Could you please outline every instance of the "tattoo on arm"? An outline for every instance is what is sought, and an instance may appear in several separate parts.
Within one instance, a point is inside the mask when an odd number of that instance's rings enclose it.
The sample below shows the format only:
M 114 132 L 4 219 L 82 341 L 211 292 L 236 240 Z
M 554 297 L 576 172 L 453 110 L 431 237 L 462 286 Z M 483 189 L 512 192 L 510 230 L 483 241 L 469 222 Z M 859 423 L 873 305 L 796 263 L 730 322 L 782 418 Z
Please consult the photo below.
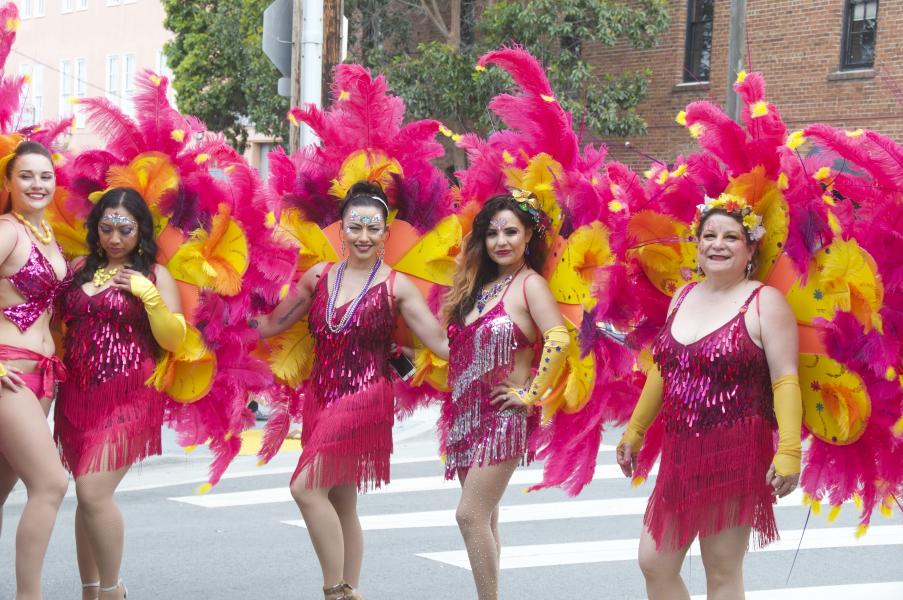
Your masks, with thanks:
M 298 310 L 302 308 L 307 304 L 308 300 L 307 298 L 301 298 L 293 305 L 289 311 L 278 320 L 278 325 L 284 325 L 287 320 Z

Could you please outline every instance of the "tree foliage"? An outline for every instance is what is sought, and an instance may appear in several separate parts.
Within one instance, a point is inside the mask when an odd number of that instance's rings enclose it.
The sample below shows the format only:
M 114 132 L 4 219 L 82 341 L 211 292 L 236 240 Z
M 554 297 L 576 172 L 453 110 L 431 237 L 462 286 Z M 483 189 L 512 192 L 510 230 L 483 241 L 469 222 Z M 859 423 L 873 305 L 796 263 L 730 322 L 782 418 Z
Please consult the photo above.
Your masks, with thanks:
M 478 73 L 473 70 L 476 59 L 485 51 L 507 44 L 522 44 L 543 62 L 559 101 L 580 120 L 588 131 L 598 136 L 625 136 L 645 133 L 646 124 L 636 113 L 636 106 L 646 94 L 649 72 L 600 73 L 583 58 L 584 47 L 590 43 L 610 46 L 623 41 L 636 48 L 649 48 L 669 25 L 668 0 L 636 0 L 632 2 L 608 0 L 500 0 L 486 6 L 479 17 L 473 42 L 454 45 L 437 41 L 420 43 L 412 53 L 405 42 L 395 44 L 382 27 L 382 37 L 374 43 L 362 43 L 363 60 L 371 66 L 385 72 L 394 91 L 406 99 L 410 116 L 438 118 L 454 130 L 487 133 L 493 129 L 492 116 L 485 109 L 490 98 L 504 88 L 507 76 L 495 70 Z M 378 2 L 389 6 L 393 0 L 353 0 L 359 4 Z M 469 0 L 451 0 L 465 3 L 461 15 L 468 15 Z M 408 1 L 400 3 L 415 11 L 417 6 Z
M 230 141 L 241 151 L 247 142 L 248 130 L 251 124 L 259 133 L 286 138 L 288 99 L 278 96 L 275 87 L 280 74 L 261 50 L 262 13 L 272 0 L 226 0 L 204 1 L 163 0 L 166 16 L 164 25 L 176 35 L 164 48 L 167 60 L 175 75 L 173 83 L 180 111 L 202 118 L 211 130 L 224 132 Z

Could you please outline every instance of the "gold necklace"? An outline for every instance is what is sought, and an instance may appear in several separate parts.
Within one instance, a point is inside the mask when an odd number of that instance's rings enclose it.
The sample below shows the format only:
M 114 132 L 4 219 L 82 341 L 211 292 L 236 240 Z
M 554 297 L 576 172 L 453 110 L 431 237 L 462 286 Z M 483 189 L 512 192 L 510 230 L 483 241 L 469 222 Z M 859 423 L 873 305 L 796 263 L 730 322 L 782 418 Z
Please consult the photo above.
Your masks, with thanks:
M 37 227 L 30 222 L 21 214 L 17 212 L 11 213 L 24 225 L 29 229 L 39 241 L 46 245 L 50 243 L 53 239 L 52 230 L 47 221 L 42 219 L 41 224 L 44 233 L 40 232 Z
M 95 288 L 101 288 L 104 284 L 115 276 L 121 269 L 121 267 L 117 267 L 110 269 L 105 269 L 101 267 L 98 267 L 93 277 L 92 282 Z

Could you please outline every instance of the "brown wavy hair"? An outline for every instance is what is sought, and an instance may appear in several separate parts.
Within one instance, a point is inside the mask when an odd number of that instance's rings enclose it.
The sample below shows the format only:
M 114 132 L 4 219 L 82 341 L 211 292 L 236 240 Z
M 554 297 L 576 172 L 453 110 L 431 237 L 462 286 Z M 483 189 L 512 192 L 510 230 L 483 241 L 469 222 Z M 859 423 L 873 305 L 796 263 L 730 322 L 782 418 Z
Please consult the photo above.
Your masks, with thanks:
M 474 220 L 472 230 L 464 239 L 463 250 L 459 256 L 452 287 L 446 296 L 442 311 L 443 318 L 446 323 L 463 324 L 466 316 L 475 306 L 477 293 L 489 282 L 498 277 L 498 266 L 491 258 L 486 248 L 486 239 L 491 219 L 499 212 L 509 210 L 515 215 L 527 231 L 532 231 L 532 236 L 527 245 L 524 258 L 527 266 L 537 272 L 541 272 L 547 253 L 547 246 L 544 239 L 531 215 L 520 208 L 518 202 L 511 196 L 506 194 L 492 197 L 484 205 Z

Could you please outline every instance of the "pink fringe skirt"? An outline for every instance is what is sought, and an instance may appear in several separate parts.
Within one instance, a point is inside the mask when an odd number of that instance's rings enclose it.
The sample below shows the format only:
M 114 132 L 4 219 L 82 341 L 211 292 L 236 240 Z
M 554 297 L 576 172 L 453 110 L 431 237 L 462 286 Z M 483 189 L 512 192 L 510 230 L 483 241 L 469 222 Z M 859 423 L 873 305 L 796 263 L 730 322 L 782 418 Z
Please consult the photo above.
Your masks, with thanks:
M 765 477 L 774 455 L 773 434 L 770 424 L 760 417 L 752 417 L 700 434 L 665 434 L 659 471 L 654 489 L 645 513 L 644 522 L 660 550 L 675 551 L 689 544 L 696 536 L 705 537 L 733 527 L 750 526 L 755 532 L 756 546 L 761 547 L 779 538 L 773 510 L 775 499 Z
M 307 393 L 304 398 L 302 437 L 302 452 L 291 482 L 303 473 L 305 487 L 309 489 L 354 484 L 360 492 L 379 487 L 390 481 L 390 456 L 393 448 L 392 431 L 394 420 L 394 394 L 392 382 L 383 378 L 355 393 L 342 396 L 327 404 L 323 404 L 321 399 L 312 393 Z
M 54 420 L 54 434 L 64 466 L 76 477 L 92 472 L 114 471 L 138 462 L 149 456 L 162 454 L 161 433 L 164 408 L 163 394 L 144 384 L 154 370 L 154 362 L 150 359 L 137 369 L 96 385 L 83 388 L 72 383 L 76 377 L 61 385 L 55 407 Z

